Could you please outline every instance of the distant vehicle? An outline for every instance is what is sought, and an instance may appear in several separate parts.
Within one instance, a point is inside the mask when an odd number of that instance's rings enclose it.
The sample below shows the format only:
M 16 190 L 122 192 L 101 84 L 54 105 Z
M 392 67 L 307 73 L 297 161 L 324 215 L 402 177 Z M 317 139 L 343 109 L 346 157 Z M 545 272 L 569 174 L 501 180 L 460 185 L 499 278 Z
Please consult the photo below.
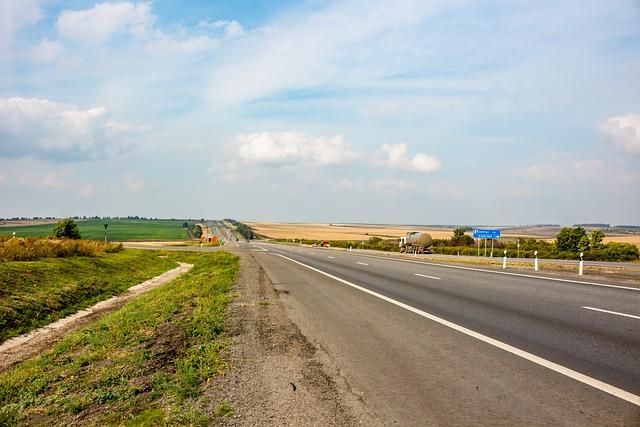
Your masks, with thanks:
M 400 252 L 403 253 L 417 253 L 422 254 L 427 253 L 431 253 L 431 247 L 433 244 L 433 240 L 430 234 L 422 232 L 408 232 L 405 236 L 401 237 L 399 242 Z
M 324 241 L 319 245 L 322 247 L 330 247 L 330 243 L 328 241 Z

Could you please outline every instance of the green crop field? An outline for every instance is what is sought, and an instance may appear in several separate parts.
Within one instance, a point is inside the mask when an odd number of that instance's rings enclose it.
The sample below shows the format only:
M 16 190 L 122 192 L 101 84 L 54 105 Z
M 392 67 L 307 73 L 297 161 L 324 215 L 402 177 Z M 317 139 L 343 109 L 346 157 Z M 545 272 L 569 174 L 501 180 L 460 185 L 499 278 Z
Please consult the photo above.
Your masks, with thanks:
M 104 224 L 108 222 L 108 240 L 113 241 L 165 240 L 183 240 L 187 238 L 187 232 L 182 227 L 184 220 L 145 220 L 123 219 L 113 219 L 109 220 L 79 220 L 77 221 L 82 238 L 98 240 L 104 239 Z M 0 234 L 10 234 L 15 232 L 17 237 L 45 237 L 51 235 L 54 224 L 44 224 L 40 225 L 13 227 L 0 227 Z

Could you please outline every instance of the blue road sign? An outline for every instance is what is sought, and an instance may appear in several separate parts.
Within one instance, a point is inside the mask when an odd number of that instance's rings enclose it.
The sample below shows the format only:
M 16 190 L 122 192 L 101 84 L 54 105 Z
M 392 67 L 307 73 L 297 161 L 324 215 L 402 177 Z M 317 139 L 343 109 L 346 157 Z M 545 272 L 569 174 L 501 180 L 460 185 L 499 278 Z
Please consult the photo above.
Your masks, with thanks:
M 473 232 L 473 238 L 497 239 L 501 237 L 501 230 L 499 229 L 474 229 Z

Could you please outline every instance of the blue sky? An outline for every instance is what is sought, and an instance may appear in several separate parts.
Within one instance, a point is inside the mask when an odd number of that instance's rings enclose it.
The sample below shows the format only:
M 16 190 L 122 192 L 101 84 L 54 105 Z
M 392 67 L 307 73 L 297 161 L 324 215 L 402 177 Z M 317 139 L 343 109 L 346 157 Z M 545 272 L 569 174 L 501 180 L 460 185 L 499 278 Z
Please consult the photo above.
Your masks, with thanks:
M 636 1 L 308 1 L 296 2 L 190 1 L 76 1 L 0 0 L 0 216 L 139 215 L 158 217 L 234 217 L 247 220 L 347 222 L 506 224 L 601 222 L 640 223 L 640 4 Z

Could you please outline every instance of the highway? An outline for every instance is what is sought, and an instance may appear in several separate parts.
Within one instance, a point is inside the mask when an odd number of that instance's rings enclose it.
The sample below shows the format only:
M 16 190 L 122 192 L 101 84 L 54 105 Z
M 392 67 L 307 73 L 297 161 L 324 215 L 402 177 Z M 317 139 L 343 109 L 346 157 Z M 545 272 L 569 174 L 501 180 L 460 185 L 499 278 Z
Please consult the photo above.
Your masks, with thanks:
M 237 250 L 250 251 L 279 291 L 288 314 L 308 339 L 326 354 L 325 362 L 343 378 L 347 389 L 361 400 L 381 424 L 418 425 L 520 424 L 531 425 L 640 425 L 640 289 L 625 285 L 589 284 L 547 279 L 526 274 L 508 274 L 458 266 L 440 266 L 421 262 L 314 248 L 259 243 L 241 244 Z

